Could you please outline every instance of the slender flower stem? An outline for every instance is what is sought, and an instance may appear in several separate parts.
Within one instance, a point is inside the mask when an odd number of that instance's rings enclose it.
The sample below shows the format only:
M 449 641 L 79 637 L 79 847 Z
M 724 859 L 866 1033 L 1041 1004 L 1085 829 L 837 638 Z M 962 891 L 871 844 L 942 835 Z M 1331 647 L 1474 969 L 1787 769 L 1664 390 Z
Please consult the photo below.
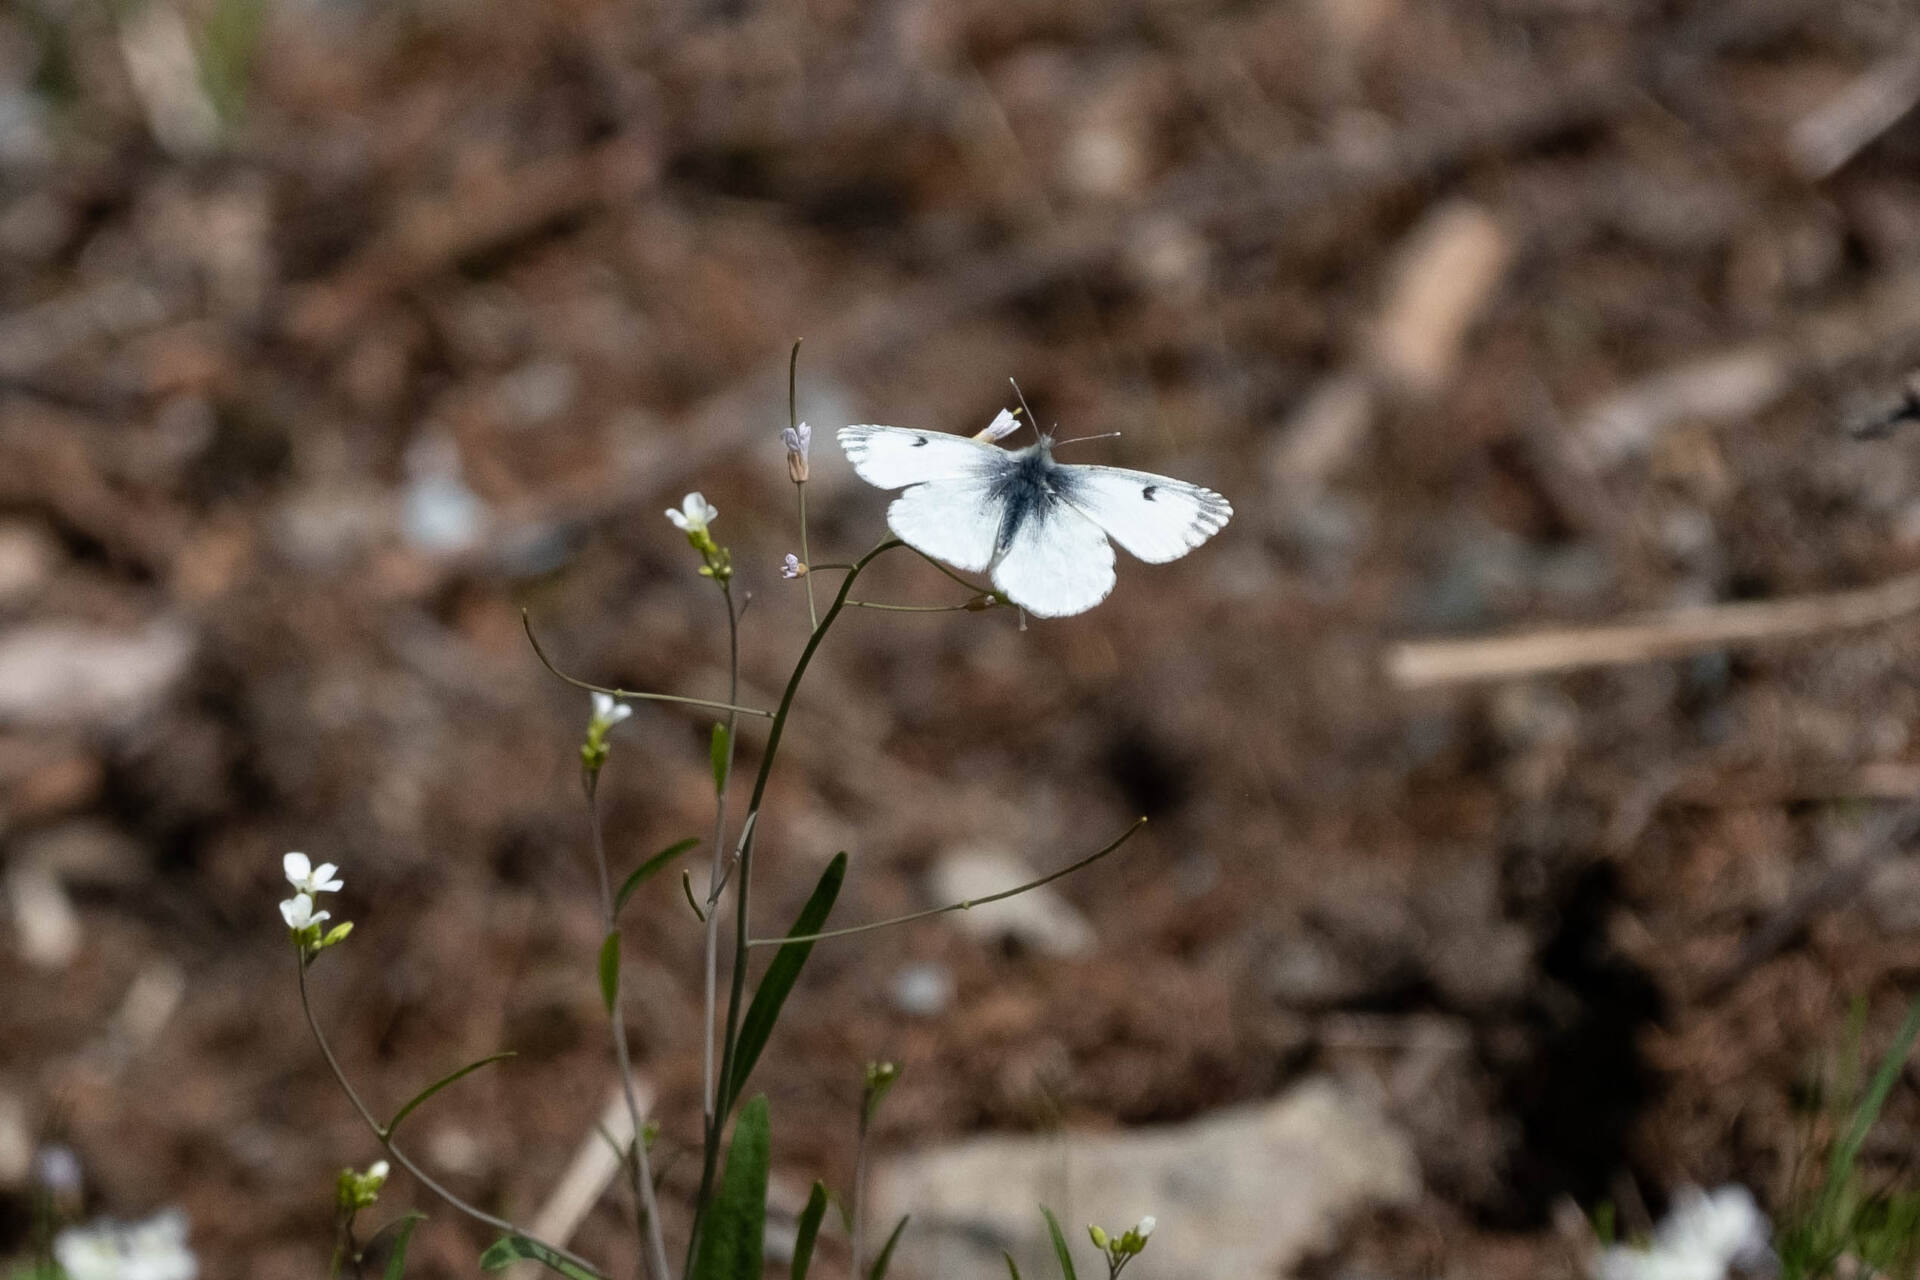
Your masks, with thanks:
M 533 631 L 528 613 L 522 609 L 523 628 L 538 659 L 549 672 L 564 682 L 582 690 L 607 694 L 624 700 L 649 700 L 716 709 L 739 715 L 748 715 L 771 719 L 775 713 L 759 708 L 736 705 L 732 703 L 662 693 L 627 690 L 592 684 L 569 675 L 559 670 L 546 655 Z
M 625 1162 L 635 1199 L 636 1227 L 645 1243 L 649 1274 L 656 1280 L 671 1280 L 666 1254 L 635 1081 L 627 1046 L 621 1001 L 616 997 L 608 1013 L 617 1066 L 632 1127 L 632 1159 Z M 609 935 L 617 928 L 609 869 L 605 853 L 603 832 L 597 801 L 597 770 L 583 771 L 583 782 L 588 807 L 594 859 L 599 881 L 604 929 Z
M 803 564 L 808 564 L 808 526 L 806 496 L 806 484 L 796 482 L 795 487 L 797 496 L 799 529 L 801 549 L 800 558 Z M 810 572 L 804 579 L 809 608 L 810 627 L 817 628 L 819 623 L 813 583 Z
M 863 1099 L 856 1140 L 856 1160 L 850 1217 L 851 1257 L 849 1275 L 851 1280 L 860 1280 L 864 1273 L 864 1256 L 866 1203 L 865 1188 L 867 1157 L 867 1142 L 871 1108 Z
M 726 722 L 727 752 L 724 769 L 717 788 L 709 886 L 705 915 L 705 942 L 703 1048 L 703 1108 L 706 1130 L 713 1130 L 717 1095 L 715 1083 L 715 1041 L 717 1010 L 717 966 L 719 927 L 717 903 L 726 879 L 726 809 L 734 762 L 736 713 L 730 711 Z M 728 583 L 721 583 L 727 609 L 729 632 L 729 703 L 737 699 L 739 674 L 739 618 Z
M 690 1264 L 696 1250 L 717 1172 L 722 1133 L 731 1104 L 731 1079 L 744 997 L 748 953 L 753 831 L 747 828 L 743 833 L 734 875 L 737 881 L 735 900 L 735 946 L 720 1068 L 716 1084 L 717 1095 L 728 1105 L 717 1107 L 704 1141 L 702 1177 L 695 1204 L 687 1256 Z M 753 822 L 758 814 L 797 691 L 812 658 L 846 604 L 854 582 L 869 564 L 885 553 L 906 544 L 890 537 L 860 558 L 849 570 L 829 607 L 811 633 L 793 669 L 771 724 L 747 809 L 747 822 Z
M 913 605 L 882 603 L 856 600 L 848 600 L 847 604 L 852 607 L 883 611 L 927 613 L 963 611 L 973 610 L 976 606 L 971 602 L 962 604 L 942 605 Z
M 970 581 L 940 561 L 916 548 L 909 546 L 909 550 L 947 577 L 977 594 L 991 594 L 990 590 Z
M 810 934 L 772 938 L 751 938 L 746 945 L 750 948 L 809 943 L 874 931 L 1007 899 L 1038 888 L 1083 869 L 1113 853 L 1147 823 L 1148 819 L 1142 816 L 1118 837 L 1098 850 L 1067 866 L 1012 888 L 975 899 L 969 899 L 878 921 Z
M 408 1171 L 423 1187 L 456 1211 L 497 1230 L 524 1238 L 551 1250 L 554 1254 L 604 1280 L 606 1273 L 602 1268 L 559 1246 L 539 1239 L 510 1221 L 487 1212 L 461 1198 L 429 1175 L 392 1140 L 386 1127 L 378 1121 L 345 1074 L 319 1024 L 312 1008 L 305 957 L 296 949 L 299 995 L 305 1019 L 330 1071 L 353 1107 L 392 1161 Z

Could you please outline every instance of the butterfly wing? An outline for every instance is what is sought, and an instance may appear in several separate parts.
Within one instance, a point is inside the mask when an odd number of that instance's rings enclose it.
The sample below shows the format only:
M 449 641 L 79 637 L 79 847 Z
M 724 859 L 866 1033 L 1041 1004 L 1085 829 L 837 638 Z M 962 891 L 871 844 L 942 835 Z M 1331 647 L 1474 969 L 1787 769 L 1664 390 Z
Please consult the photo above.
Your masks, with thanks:
M 853 425 L 840 430 L 837 437 L 856 473 L 870 484 L 889 489 L 933 481 L 970 479 L 991 474 L 1003 466 L 1007 451 L 985 442 L 946 433 L 877 425 Z
M 1037 617 L 1062 617 L 1087 611 L 1105 599 L 1115 583 L 1114 554 L 1102 530 L 1072 506 L 1058 500 L 1039 506 L 1021 522 L 991 570 L 992 583 L 1012 601 Z
M 964 571 L 977 572 L 988 568 L 993 559 L 1001 520 L 1000 506 L 990 499 L 992 481 L 986 477 L 929 481 L 911 486 L 890 504 L 886 518 L 893 533 L 912 548 Z
M 1147 563 L 1163 563 L 1183 556 L 1223 529 L 1233 512 L 1225 497 L 1204 487 L 1147 472 L 1095 465 L 1062 465 L 1062 493 L 1069 504 L 1132 555 Z

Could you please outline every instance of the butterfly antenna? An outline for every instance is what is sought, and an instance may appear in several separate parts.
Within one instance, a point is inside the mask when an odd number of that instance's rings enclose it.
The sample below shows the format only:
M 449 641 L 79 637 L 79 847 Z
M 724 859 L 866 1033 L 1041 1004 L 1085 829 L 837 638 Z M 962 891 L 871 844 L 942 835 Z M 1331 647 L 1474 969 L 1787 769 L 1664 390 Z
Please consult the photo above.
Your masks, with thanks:
M 1054 441 L 1056 447 L 1064 444 L 1120 437 L 1122 433 L 1118 430 L 1102 433 Z
M 1033 415 L 1016 380 L 1010 377 L 1009 380 L 1012 385 L 1021 406 L 1021 410 L 1029 424 L 1033 426 L 1037 436 L 1041 434 Z

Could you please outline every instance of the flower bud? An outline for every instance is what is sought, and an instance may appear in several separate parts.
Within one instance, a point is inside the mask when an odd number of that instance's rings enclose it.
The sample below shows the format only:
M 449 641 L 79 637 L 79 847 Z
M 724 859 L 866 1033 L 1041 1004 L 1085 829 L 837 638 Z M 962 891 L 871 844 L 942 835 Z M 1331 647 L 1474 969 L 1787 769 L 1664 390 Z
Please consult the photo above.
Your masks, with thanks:
M 804 483 L 809 479 L 809 460 L 811 437 L 811 427 L 803 422 L 796 427 L 782 429 L 781 438 L 786 450 L 787 463 L 790 477 L 795 484 Z

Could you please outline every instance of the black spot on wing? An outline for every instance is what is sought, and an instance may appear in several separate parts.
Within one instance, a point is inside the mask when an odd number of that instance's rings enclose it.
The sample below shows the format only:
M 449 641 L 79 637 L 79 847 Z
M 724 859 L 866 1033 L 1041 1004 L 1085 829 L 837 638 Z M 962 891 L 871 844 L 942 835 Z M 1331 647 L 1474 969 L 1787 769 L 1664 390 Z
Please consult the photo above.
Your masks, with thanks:
M 915 435 L 913 443 L 913 447 L 926 447 L 929 442 L 927 437 L 923 435 Z
M 1142 498 L 1150 502 L 1155 501 L 1155 497 L 1157 486 L 1153 485 L 1146 485 L 1142 491 Z

